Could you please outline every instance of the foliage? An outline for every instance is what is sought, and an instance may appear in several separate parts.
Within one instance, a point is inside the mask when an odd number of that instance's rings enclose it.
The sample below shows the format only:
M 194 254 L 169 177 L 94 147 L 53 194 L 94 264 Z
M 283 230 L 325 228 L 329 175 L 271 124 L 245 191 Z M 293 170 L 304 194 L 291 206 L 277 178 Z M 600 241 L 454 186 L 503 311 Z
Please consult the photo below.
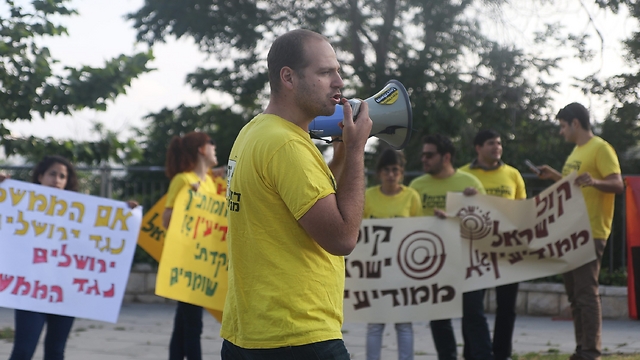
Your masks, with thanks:
M 74 110 L 86 108 L 105 110 L 108 102 L 126 91 L 132 80 L 141 74 L 150 71 L 146 64 L 153 58 L 151 51 L 130 56 L 122 55 L 106 61 L 103 68 L 84 66 L 76 68 L 64 66 L 60 74 L 54 71 L 58 64 L 57 60 L 52 58 L 48 48 L 40 45 L 44 38 L 63 35 L 68 32 L 64 26 L 56 24 L 51 20 L 77 13 L 66 6 L 67 0 L 34 0 L 17 4 L 13 1 L 6 0 L 4 4 L 10 16 L 0 18 L 0 101 L 3 105 L 0 109 L 0 136 L 7 155 L 25 155 L 33 159 L 53 152 L 90 164 L 96 164 L 109 159 L 119 159 L 122 152 L 133 151 L 133 143 L 115 143 L 112 138 L 93 143 L 77 143 L 70 141 L 57 141 L 53 139 L 11 139 L 4 123 L 8 121 L 31 120 L 36 113 L 43 117 L 47 114 L 69 114 Z

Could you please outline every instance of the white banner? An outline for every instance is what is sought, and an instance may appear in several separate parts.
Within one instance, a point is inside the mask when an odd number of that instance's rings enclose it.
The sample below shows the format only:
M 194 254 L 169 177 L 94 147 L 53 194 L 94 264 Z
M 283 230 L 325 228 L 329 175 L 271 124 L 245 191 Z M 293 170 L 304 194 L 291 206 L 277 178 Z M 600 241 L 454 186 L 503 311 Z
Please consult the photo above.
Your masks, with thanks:
M 346 321 L 357 322 L 405 322 L 452 318 L 461 316 L 463 272 L 461 266 L 460 249 L 459 223 L 457 219 L 440 219 L 433 217 L 416 217 L 412 218 L 377 219 L 366 219 L 362 221 L 359 239 L 355 249 L 345 260 L 346 276 L 344 300 L 344 317 Z
M 123 202 L 12 180 L 5 180 L 0 185 L 0 306 L 5 307 L 106 321 L 116 323 L 127 283 L 142 217 L 142 207 L 131 209 Z
M 463 273 L 465 280 L 463 288 L 465 292 L 559 274 L 576 268 L 596 258 L 589 220 L 581 189 L 573 183 L 577 174 L 572 173 L 530 200 L 512 200 L 486 195 L 467 196 L 457 193 L 447 193 L 447 214 L 457 216 L 460 220 L 460 227 L 462 242 Z
M 579 187 L 574 185 L 575 173 L 556 183 L 532 199 L 512 200 L 487 195 L 465 196 L 459 193 L 447 193 L 447 212 L 451 217 L 444 220 L 433 217 L 424 217 L 363 220 L 356 249 L 345 259 L 346 275 L 344 302 L 344 316 L 346 321 L 359 322 L 410 322 L 462 317 L 462 293 L 564 273 L 595 259 L 595 250 L 585 203 Z

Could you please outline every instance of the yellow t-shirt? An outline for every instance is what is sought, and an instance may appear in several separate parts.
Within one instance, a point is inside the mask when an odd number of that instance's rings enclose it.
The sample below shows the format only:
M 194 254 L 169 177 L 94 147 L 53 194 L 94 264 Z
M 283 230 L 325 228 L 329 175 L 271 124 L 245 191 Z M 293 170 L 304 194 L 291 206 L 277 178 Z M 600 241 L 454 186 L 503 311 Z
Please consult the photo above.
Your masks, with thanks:
M 417 191 L 421 197 L 422 207 L 422 216 L 434 216 L 433 208 L 444 210 L 446 206 L 446 196 L 447 192 L 463 192 L 466 187 L 475 187 L 479 193 L 485 194 L 485 190 L 481 182 L 474 176 L 468 173 L 460 171 L 456 171 L 452 176 L 444 179 L 435 178 L 428 174 L 423 175 L 413 180 L 409 186 Z
M 335 180 L 323 157 L 306 132 L 294 124 L 274 115 L 260 114 L 242 129 L 233 146 L 228 163 L 229 244 L 230 263 L 229 272 L 229 288 L 223 313 L 221 336 L 236 345 L 245 348 L 274 348 L 300 345 L 342 338 L 344 279 L 345 275 L 344 258 L 327 253 L 297 222 L 318 200 L 336 192 Z
M 200 183 L 198 191 L 216 194 L 218 186 L 216 184 L 210 176 L 205 176 L 206 180 L 202 181 L 197 174 L 191 171 L 192 172 L 182 172 L 174 176 L 170 183 L 165 204 L 165 208 L 173 208 L 177 195 L 184 186 Z
M 402 185 L 402 190 L 398 193 L 390 196 L 382 193 L 380 185 L 368 188 L 365 193 L 365 199 L 364 218 L 383 218 L 406 217 L 411 217 L 420 216 L 422 211 L 421 207 L 420 196 L 415 190 Z
M 477 177 L 483 185 L 487 195 L 497 196 L 509 199 L 526 199 L 525 183 L 519 171 L 511 166 L 504 164 L 495 169 L 487 170 L 477 167 L 472 167 L 468 164 L 458 170 L 467 172 Z
M 603 179 L 609 175 L 621 173 L 619 162 L 615 151 L 610 144 L 598 136 L 595 136 L 582 146 L 576 146 L 565 162 L 562 172 L 563 176 L 569 175 L 573 170 L 580 174 L 587 172 L 595 179 Z M 592 230 L 593 238 L 598 239 L 607 239 L 610 233 L 614 210 L 614 206 L 615 194 L 602 192 L 594 187 L 588 186 L 584 186 L 582 190 L 590 220 Z

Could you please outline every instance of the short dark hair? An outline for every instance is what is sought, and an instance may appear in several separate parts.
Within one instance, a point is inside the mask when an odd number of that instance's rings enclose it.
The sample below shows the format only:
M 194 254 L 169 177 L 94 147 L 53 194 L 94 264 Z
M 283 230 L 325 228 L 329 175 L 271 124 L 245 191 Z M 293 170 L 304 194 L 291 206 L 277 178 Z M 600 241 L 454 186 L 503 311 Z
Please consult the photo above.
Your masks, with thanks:
M 288 32 L 278 37 L 273 43 L 268 53 L 267 60 L 268 72 L 270 87 L 272 93 L 278 93 L 281 87 L 280 82 L 280 72 L 283 67 L 288 67 L 296 71 L 300 71 L 308 66 L 310 60 L 306 58 L 304 46 L 306 42 L 310 39 L 324 40 L 328 42 L 328 39 L 322 35 L 312 31 L 304 29 L 297 29 Z
M 491 139 L 500 138 L 501 136 L 497 131 L 490 129 L 486 129 L 484 130 L 480 130 L 476 135 L 473 142 L 474 146 L 483 146 L 486 141 Z
M 67 179 L 66 184 L 64 190 L 78 191 L 78 180 L 76 172 L 74 166 L 66 158 L 56 155 L 52 155 L 50 156 L 45 156 L 34 168 L 32 175 L 32 183 L 41 184 L 39 178 L 53 165 L 58 163 L 66 167 L 67 173 Z
M 557 113 L 556 118 L 558 120 L 564 121 L 570 124 L 573 119 L 577 119 L 583 129 L 588 130 L 590 129 L 589 112 L 582 104 L 575 102 L 567 105 L 563 108 Z
M 423 144 L 432 144 L 437 147 L 437 151 L 440 155 L 444 155 L 448 153 L 451 155 L 451 159 L 452 163 L 455 155 L 455 148 L 450 138 L 440 134 L 436 134 L 432 135 L 427 135 L 422 138 Z
M 398 165 L 402 168 L 404 168 L 406 163 L 405 157 L 402 151 L 396 150 L 390 148 L 386 148 L 380 155 L 377 161 L 376 166 L 376 172 L 380 172 L 384 168 L 388 166 Z

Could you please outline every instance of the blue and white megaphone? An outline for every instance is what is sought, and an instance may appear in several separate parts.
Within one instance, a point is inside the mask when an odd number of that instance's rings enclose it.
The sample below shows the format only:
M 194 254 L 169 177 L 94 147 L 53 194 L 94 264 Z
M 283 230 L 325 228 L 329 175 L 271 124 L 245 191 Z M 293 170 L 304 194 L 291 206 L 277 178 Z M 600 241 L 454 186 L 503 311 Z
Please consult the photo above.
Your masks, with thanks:
M 377 94 L 365 100 L 369 108 L 369 115 L 372 120 L 373 124 L 370 136 L 374 136 L 386 142 L 396 150 L 403 149 L 407 144 L 410 138 L 412 125 L 412 111 L 408 94 L 404 86 L 398 80 L 390 80 Z M 309 125 L 309 133 L 315 137 L 329 137 L 342 135 L 342 130 L 338 125 L 343 119 L 343 105 L 336 105 L 336 109 L 333 115 L 316 117 Z M 354 119 L 357 115 L 361 101 L 356 99 L 348 100 L 352 107 Z

